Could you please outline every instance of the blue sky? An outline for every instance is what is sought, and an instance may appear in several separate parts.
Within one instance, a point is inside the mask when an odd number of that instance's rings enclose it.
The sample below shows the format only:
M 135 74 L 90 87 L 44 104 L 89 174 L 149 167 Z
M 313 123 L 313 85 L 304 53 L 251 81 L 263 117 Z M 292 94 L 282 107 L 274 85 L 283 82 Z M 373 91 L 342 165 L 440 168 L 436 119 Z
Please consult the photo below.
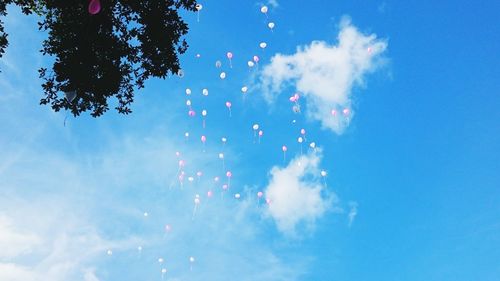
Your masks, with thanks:
M 76 119 L 63 112 L 56 113 L 38 104 L 42 92 L 36 69 L 51 62 L 37 51 L 45 35 L 37 30 L 36 18 L 23 16 L 12 6 L 5 20 L 11 44 L 0 63 L 0 280 L 8 280 L 329 280 L 497 280 L 500 275 L 500 174 L 499 85 L 500 77 L 498 12 L 500 5 L 494 1 L 476 3 L 445 1 L 430 4 L 419 1 L 287 1 L 272 2 L 236 1 L 204 1 L 199 23 L 195 14 L 185 14 L 191 29 L 187 39 L 191 48 L 181 59 L 185 76 L 151 80 L 137 93 L 132 115 L 122 116 L 112 111 L 97 120 L 86 115 Z M 298 91 L 301 114 L 294 113 L 289 98 Z M 180 160 L 185 160 L 183 185 L 178 181 Z M 246 63 L 256 54 L 261 60 L 251 69 Z M 197 114 L 194 118 L 188 116 L 187 98 Z M 256 123 L 263 132 L 260 142 L 252 127 Z M 201 110 L 207 110 L 206 129 L 202 125 Z M 301 129 L 307 130 L 301 146 L 298 139 Z M 267 4 L 269 20 L 259 9 Z M 230 69 L 226 52 L 234 53 Z M 231 118 L 224 102 L 232 102 Z M 272 33 L 267 26 L 268 21 L 276 22 Z M 196 193 L 201 201 L 194 213 Z M 228 73 L 225 80 L 218 78 L 221 71 Z M 220 70 L 214 66 L 217 60 L 223 62 Z M 229 191 L 223 192 L 222 184 L 229 184 Z M 260 42 L 268 43 L 264 50 L 258 47 Z M 240 93 L 243 86 L 250 88 L 246 94 Z M 203 134 L 207 139 L 205 145 L 199 140 Z M 225 172 L 233 172 L 229 183 Z M 284 158 L 282 146 L 289 148 Z M 224 166 L 218 155 L 224 153 Z M 210 95 L 201 95 L 205 87 Z M 265 192 L 258 200 L 257 191 Z

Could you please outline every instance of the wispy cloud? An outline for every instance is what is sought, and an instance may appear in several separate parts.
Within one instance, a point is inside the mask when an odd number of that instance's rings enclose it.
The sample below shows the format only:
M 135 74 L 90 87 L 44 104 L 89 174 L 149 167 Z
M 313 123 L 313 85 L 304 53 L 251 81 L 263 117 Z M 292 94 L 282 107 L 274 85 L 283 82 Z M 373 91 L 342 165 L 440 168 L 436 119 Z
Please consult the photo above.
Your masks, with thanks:
M 320 179 L 320 171 L 318 168 L 321 158 L 321 152 L 318 150 L 309 154 L 298 157 L 293 160 L 285 168 L 275 167 L 270 171 L 271 180 L 265 191 L 266 197 L 270 200 L 268 213 L 276 222 L 278 229 L 287 234 L 295 234 L 296 227 L 301 223 L 311 225 L 328 210 L 336 197 L 334 193 L 328 193 Z
M 379 67 L 382 63 L 381 54 L 387 49 L 387 42 L 376 38 L 375 34 L 365 35 L 352 25 L 349 19 L 345 18 L 341 21 L 337 45 L 332 45 L 323 41 L 314 41 L 310 45 L 297 48 L 297 52 L 291 55 L 277 54 L 271 59 L 271 63 L 265 66 L 260 76 L 260 85 L 268 101 L 272 102 L 290 86 L 306 97 L 308 108 L 307 115 L 312 119 L 320 121 L 323 127 L 330 129 L 339 134 L 348 126 L 353 116 L 352 103 L 352 93 L 353 87 L 363 85 L 365 76 Z M 346 110 L 345 117 L 342 110 Z

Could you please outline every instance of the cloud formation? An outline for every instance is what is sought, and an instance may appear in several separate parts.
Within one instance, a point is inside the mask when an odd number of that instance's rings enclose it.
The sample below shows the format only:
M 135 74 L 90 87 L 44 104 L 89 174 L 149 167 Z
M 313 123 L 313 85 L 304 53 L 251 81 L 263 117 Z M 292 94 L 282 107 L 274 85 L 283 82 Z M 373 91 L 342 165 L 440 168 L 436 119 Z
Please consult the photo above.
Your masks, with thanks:
M 348 125 L 353 116 L 352 103 L 352 91 L 355 86 L 360 86 L 364 84 L 364 77 L 378 68 L 382 63 L 381 54 L 387 49 L 387 42 L 376 38 L 376 34 L 366 35 L 361 32 L 345 17 L 341 22 L 336 46 L 323 41 L 313 41 L 310 45 L 297 48 L 297 52 L 291 55 L 277 54 L 271 59 L 271 63 L 265 66 L 260 76 L 260 85 L 268 102 L 272 102 L 290 86 L 307 98 L 308 107 L 307 116 L 312 119 L 320 121 L 323 128 L 327 128 L 340 135 Z M 346 109 L 347 115 L 342 113 Z
M 265 190 L 265 195 L 270 201 L 268 213 L 275 221 L 279 230 L 285 233 L 292 234 L 294 233 L 298 224 L 305 223 L 310 226 L 315 220 L 323 215 L 328 209 L 335 198 L 335 194 L 326 194 L 325 186 L 321 182 L 319 178 L 320 173 L 318 166 L 321 159 L 321 152 L 318 150 L 309 154 L 298 157 L 291 161 L 287 167 L 281 168 L 276 166 L 272 168 L 270 173 L 271 177 L 270 183 Z

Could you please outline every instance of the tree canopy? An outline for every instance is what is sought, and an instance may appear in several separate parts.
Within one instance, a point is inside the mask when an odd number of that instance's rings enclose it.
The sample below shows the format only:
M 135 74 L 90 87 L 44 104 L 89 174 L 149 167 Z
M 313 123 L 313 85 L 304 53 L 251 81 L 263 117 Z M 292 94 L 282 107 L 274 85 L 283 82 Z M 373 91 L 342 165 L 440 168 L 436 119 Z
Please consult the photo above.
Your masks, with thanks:
M 196 11 L 196 0 L 100 0 L 101 8 L 95 15 L 88 12 L 89 1 L 81 0 L 2 0 L 0 4 L 0 17 L 7 15 L 7 4 L 14 4 L 20 7 L 25 14 L 37 13 L 40 17 L 39 29 L 48 33 L 48 37 L 43 41 L 41 52 L 53 58 L 54 62 L 51 68 L 40 68 L 39 73 L 42 80 L 43 97 L 39 103 L 49 105 L 56 111 L 63 109 L 69 110 L 76 116 L 86 111 L 91 111 L 91 115 L 95 117 L 100 116 L 109 109 L 109 99 L 115 96 L 117 100 L 116 110 L 124 115 L 131 112 L 130 106 L 134 99 L 134 90 L 144 87 L 144 82 L 151 77 L 165 78 L 170 74 L 177 74 L 180 70 L 178 55 L 184 53 L 189 45 L 182 37 L 188 33 L 188 26 L 179 15 L 179 10 Z M 8 45 L 8 37 L 0 20 L 0 58 Z

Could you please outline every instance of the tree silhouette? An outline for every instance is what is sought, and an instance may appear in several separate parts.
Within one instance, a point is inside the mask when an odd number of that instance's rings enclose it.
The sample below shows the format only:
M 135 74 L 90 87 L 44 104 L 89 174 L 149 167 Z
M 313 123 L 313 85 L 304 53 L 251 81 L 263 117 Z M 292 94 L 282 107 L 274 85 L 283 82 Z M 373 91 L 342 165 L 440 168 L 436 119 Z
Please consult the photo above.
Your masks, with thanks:
M 178 56 L 187 50 L 188 45 L 182 37 L 188 32 L 188 27 L 177 12 L 181 9 L 196 11 L 196 0 L 100 0 L 101 10 L 95 16 L 89 13 L 88 7 L 90 0 L 0 0 L 0 16 L 6 16 L 6 5 L 11 4 L 19 5 L 25 14 L 36 13 L 40 15 L 39 29 L 48 32 L 48 38 L 43 41 L 41 52 L 53 58 L 54 62 L 51 69 L 43 68 L 39 70 L 44 95 L 40 103 L 49 105 L 56 111 L 63 109 L 69 110 L 76 116 L 83 112 L 90 110 L 92 116 L 98 117 L 109 109 L 109 99 L 116 96 L 118 113 L 126 114 L 131 112 L 130 105 L 134 99 L 134 89 L 142 88 L 146 80 L 151 77 L 165 78 L 170 74 L 177 74 L 180 70 Z M 0 20 L 0 58 L 8 45 L 7 36 Z

